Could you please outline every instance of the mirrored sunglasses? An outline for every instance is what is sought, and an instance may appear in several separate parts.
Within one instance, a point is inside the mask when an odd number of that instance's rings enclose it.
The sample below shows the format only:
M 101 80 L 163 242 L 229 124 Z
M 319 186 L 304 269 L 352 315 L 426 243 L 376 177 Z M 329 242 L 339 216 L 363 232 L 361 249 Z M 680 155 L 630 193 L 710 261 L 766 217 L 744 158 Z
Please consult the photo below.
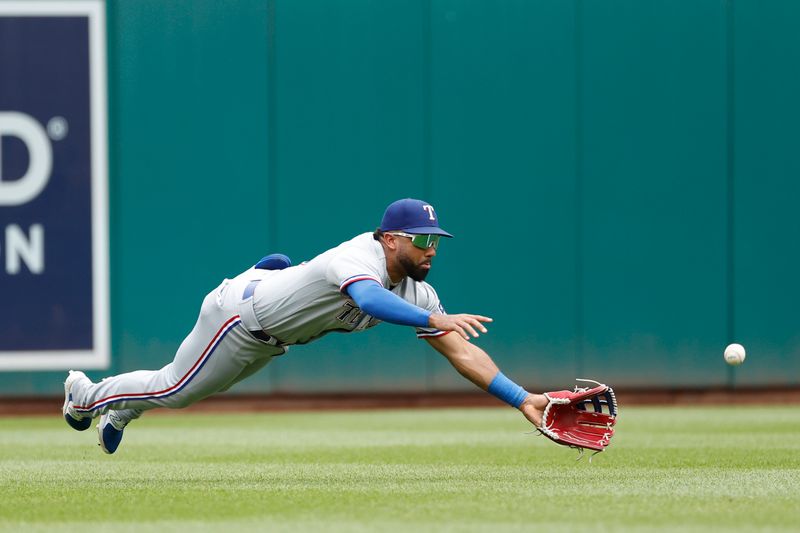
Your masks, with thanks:
M 434 234 L 420 234 L 414 235 L 402 232 L 387 232 L 393 235 L 410 238 L 413 245 L 416 247 L 426 250 L 431 247 L 437 250 L 441 236 Z

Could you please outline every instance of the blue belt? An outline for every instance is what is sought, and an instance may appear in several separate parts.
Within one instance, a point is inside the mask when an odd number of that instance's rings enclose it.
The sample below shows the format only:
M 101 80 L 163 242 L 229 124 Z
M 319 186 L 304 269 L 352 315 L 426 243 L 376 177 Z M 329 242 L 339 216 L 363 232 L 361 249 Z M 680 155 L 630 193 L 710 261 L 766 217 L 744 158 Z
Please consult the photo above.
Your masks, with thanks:
M 262 328 L 257 330 L 248 330 L 253 337 L 267 344 L 275 346 L 282 346 L 286 345 L 278 339 L 268 334 Z M 255 289 L 261 280 L 253 280 L 246 286 L 243 292 L 242 299 L 243 301 L 251 298 L 254 294 Z
M 242 300 L 245 300 L 253 296 L 256 287 L 260 282 L 262 280 L 254 280 L 250 282 L 245 288 L 243 293 Z

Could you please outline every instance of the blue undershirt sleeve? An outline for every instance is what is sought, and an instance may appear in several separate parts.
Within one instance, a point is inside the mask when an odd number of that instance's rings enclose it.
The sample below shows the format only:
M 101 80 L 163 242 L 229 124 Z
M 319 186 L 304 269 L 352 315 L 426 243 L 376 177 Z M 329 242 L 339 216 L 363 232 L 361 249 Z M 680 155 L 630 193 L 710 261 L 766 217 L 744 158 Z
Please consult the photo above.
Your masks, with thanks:
M 428 320 L 431 312 L 414 305 L 386 289 L 373 280 L 366 279 L 349 284 L 346 289 L 347 293 L 364 312 L 380 320 L 394 324 L 421 327 L 428 327 Z

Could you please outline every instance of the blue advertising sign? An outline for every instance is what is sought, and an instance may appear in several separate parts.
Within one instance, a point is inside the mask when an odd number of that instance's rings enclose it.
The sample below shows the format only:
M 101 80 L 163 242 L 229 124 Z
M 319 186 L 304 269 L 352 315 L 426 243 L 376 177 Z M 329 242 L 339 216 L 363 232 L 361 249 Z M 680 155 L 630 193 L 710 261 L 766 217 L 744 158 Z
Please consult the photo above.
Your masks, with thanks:
M 104 2 L 90 1 L 48 1 L 0 2 L 0 370 L 34 370 L 78 368 L 106 368 L 109 362 L 108 299 L 106 79 Z

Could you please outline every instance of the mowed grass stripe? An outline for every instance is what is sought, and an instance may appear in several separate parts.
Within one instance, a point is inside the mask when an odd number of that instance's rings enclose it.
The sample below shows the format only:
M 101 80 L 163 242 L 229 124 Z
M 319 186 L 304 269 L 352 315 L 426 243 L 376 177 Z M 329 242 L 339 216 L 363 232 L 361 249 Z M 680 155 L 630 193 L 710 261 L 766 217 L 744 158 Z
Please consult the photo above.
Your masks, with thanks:
M 511 409 L 471 409 L 210 415 L 170 413 L 162 416 L 152 413 L 130 425 L 119 453 L 107 457 L 96 448 L 94 431 L 73 432 L 58 418 L 0 418 L 0 527 L 7 530 L 124 530 L 142 527 L 169 530 L 187 528 L 352 531 L 487 531 L 502 528 L 511 531 L 550 528 L 651 531 L 706 529 L 741 531 L 795 530 L 800 489 L 800 416 L 793 407 L 733 408 L 627 408 L 622 413 L 612 448 L 589 462 L 576 462 L 577 453 L 530 434 L 525 420 Z

